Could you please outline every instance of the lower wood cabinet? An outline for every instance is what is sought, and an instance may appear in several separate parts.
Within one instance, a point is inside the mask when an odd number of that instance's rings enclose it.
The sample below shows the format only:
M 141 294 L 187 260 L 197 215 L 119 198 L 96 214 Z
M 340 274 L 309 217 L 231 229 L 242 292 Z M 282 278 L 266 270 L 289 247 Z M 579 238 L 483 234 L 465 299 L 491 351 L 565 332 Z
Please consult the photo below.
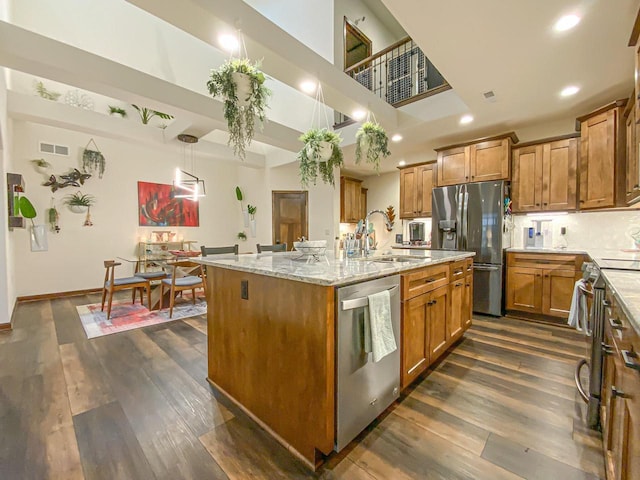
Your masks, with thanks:
M 506 309 L 516 311 L 564 318 L 568 318 L 575 282 L 582 277 L 581 266 L 584 260 L 584 255 L 579 255 L 544 253 L 520 253 L 508 252 L 507 260 Z
M 472 270 L 472 259 L 445 265 L 440 265 L 402 274 L 402 285 L 403 299 L 402 303 L 401 364 L 401 384 L 403 389 L 409 385 L 447 350 L 471 325 L 473 281 Z
M 640 359 L 637 352 L 640 351 L 640 337 L 636 333 L 623 312 L 609 295 L 608 300 L 611 306 L 606 308 L 605 332 L 603 346 L 605 352 L 602 390 L 601 419 L 606 472 L 608 480 L 630 480 L 640 478 L 640 369 Z

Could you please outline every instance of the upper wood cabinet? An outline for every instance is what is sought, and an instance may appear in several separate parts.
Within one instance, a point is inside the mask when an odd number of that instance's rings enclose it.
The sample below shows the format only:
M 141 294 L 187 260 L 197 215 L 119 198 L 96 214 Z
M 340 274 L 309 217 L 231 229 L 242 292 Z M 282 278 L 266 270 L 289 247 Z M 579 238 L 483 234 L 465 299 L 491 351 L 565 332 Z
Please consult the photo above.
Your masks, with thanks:
M 577 163 L 578 139 L 573 134 L 570 138 L 560 137 L 523 145 L 513 149 L 512 199 L 514 212 L 526 212 L 564 210 L 572 210 L 576 208 L 577 202 Z
M 626 100 L 619 100 L 577 119 L 581 136 L 580 141 L 580 187 L 579 208 L 584 209 L 605 208 L 623 205 L 626 203 L 625 186 L 625 158 L 626 146 L 625 137 L 626 131 L 622 122 L 622 115 Z
M 400 218 L 430 217 L 432 213 L 432 190 L 434 185 L 435 175 L 435 162 L 402 168 L 400 171 Z
M 511 145 L 519 140 L 513 131 L 507 134 L 440 148 L 436 150 L 438 154 L 437 161 L 437 186 L 455 185 L 463 183 L 510 179 Z
M 340 185 L 341 189 L 340 194 L 340 223 L 356 223 L 363 218 L 362 213 L 364 207 L 362 205 L 362 181 L 354 178 L 342 176 L 340 180 Z
M 635 96 L 635 92 L 631 95 L 631 100 L 627 105 L 625 112 L 626 145 L 625 158 L 626 169 L 625 197 L 627 205 L 635 203 L 640 199 L 640 173 L 639 162 L 640 150 L 638 142 L 640 139 L 637 134 L 638 127 L 637 123 L 635 104 L 634 100 Z

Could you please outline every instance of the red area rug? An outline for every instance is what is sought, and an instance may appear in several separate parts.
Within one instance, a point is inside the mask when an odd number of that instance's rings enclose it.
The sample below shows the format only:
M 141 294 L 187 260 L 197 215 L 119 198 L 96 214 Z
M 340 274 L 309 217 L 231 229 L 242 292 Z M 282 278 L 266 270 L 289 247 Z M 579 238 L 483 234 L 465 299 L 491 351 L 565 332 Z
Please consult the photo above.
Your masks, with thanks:
M 131 302 L 112 302 L 111 318 L 107 321 L 106 307 L 102 312 L 100 303 L 78 306 L 76 307 L 83 327 L 88 338 L 93 338 L 171 321 L 206 314 L 207 305 L 205 300 L 197 297 L 195 306 L 192 302 L 191 298 L 185 295 L 184 299 L 177 300 L 173 310 L 173 316 L 169 319 L 169 309 L 149 311 L 145 306 L 139 303 L 131 304 Z

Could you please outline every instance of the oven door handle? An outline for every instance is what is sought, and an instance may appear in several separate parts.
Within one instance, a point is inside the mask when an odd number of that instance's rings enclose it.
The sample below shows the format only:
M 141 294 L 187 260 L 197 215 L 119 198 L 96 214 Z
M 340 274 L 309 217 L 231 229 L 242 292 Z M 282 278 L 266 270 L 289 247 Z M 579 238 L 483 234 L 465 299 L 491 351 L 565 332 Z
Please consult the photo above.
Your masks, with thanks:
M 589 403 L 589 397 L 586 392 L 582 385 L 581 381 L 580 372 L 583 366 L 586 365 L 589 367 L 589 365 L 586 359 L 581 359 L 578 363 L 576 367 L 574 377 L 577 389 L 581 397 L 585 403 Z
M 362 297 L 359 297 L 354 299 L 344 300 L 343 299 L 341 307 L 342 311 L 345 311 L 368 306 L 369 303 L 367 295 Z M 400 286 L 396 285 L 388 289 L 390 296 L 395 296 L 398 292 Z

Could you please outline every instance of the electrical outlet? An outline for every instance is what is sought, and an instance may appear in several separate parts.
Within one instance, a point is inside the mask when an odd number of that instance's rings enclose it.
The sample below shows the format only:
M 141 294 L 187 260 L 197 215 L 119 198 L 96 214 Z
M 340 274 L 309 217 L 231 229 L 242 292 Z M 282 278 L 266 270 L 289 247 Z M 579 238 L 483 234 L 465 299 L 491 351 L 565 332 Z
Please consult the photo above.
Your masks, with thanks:
M 565 226 L 561 226 L 560 229 L 560 234 L 562 235 L 566 235 L 567 233 L 567 227 Z
M 248 281 L 246 280 L 241 280 L 241 298 L 244 299 L 248 300 L 249 296 L 248 287 Z

